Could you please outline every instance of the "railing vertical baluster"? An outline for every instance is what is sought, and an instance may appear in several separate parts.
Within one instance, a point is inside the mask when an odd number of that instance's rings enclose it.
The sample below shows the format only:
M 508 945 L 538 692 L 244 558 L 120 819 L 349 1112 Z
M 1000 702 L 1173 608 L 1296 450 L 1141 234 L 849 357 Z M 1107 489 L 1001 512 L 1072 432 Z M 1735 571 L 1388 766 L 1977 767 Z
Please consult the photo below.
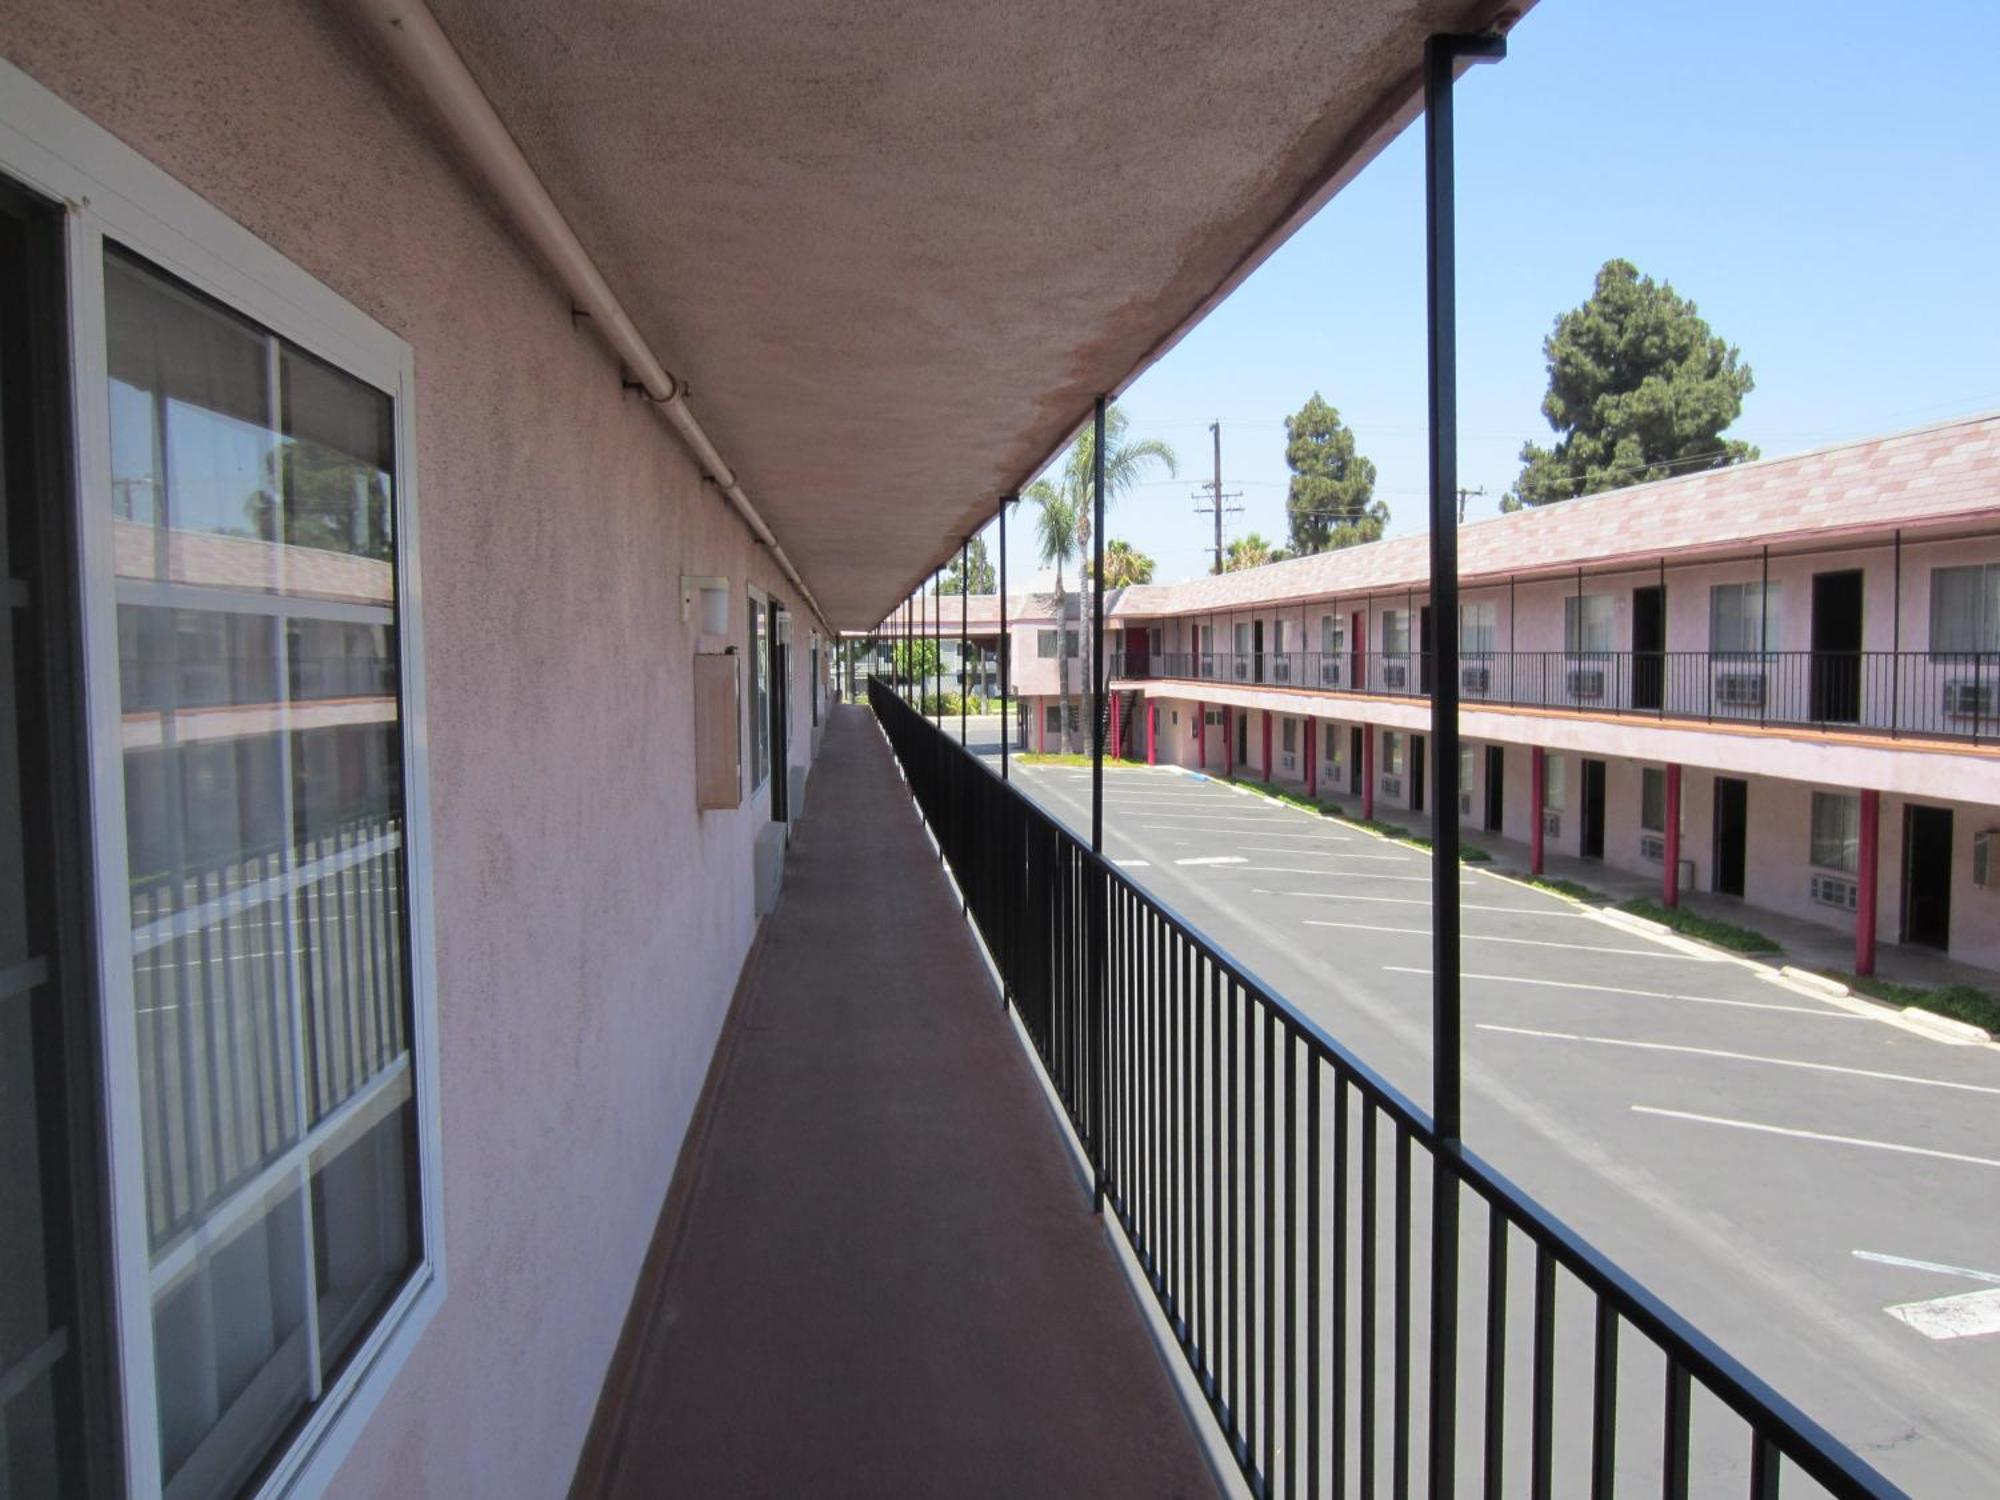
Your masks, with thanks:
M 1379 1149 L 1376 1106 L 1362 1093 L 1361 1193 L 1362 1199 L 1360 1291 L 1360 1494 L 1365 1498 L 1375 1496 L 1377 1344 L 1377 1270 L 1378 1230 L 1377 1187 Z
M 1555 1262 L 1546 1244 L 1536 1244 L 1531 1431 L 1531 1500 L 1549 1500 L 1552 1486 L 1552 1460 L 1555 1327 Z
M 1612 1500 L 1615 1484 L 1617 1399 L 1618 1313 L 1608 1300 L 1600 1295 L 1596 1303 L 1596 1315 L 1593 1392 L 1593 1421 L 1591 1459 L 1591 1500 Z
M 1288 1022 L 1283 1028 L 1284 1110 L 1284 1253 L 1283 1276 L 1284 1300 L 1284 1348 L 1283 1371 L 1285 1493 L 1288 1497 L 1296 1495 L 1297 1446 L 1296 1439 L 1297 1388 L 1296 1257 L 1296 1211 L 1298 1173 L 1295 1088 L 1296 1082 L 1295 1032 Z
M 1304 1050 L 1307 1074 L 1306 1243 L 1307 1249 L 1306 1347 L 1305 1352 L 1306 1376 L 1305 1409 L 1307 1425 L 1307 1450 L 1304 1470 L 1306 1495 L 1315 1496 L 1320 1492 L 1320 1361 L 1321 1251 L 1320 1220 L 1321 1180 L 1320 1061 L 1309 1046 Z
M 1780 1456 L 1776 1446 L 1765 1432 L 1760 1429 L 1753 1431 L 1749 1490 L 1750 1500 L 1780 1500 Z
M 1264 1020 L 1262 1040 L 1263 1085 L 1263 1123 L 1261 1143 L 1263 1159 L 1261 1216 L 1263 1243 L 1262 1271 L 1263 1355 L 1260 1407 L 1262 1413 L 1265 1493 L 1270 1494 L 1274 1468 L 1276 1432 L 1275 1387 L 1276 1359 L 1276 1318 L 1275 1259 L 1277 1224 L 1274 1204 L 1276 1148 L 1275 1081 L 1276 1011 L 1260 1006 Z
M 1504 1478 L 1507 1300 L 1508 1226 L 1499 1203 L 1490 1204 L 1488 1227 L 1486 1347 L 1483 1493 L 1486 1500 L 1501 1500 Z
M 1405 1500 L 1409 1493 L 1411 1377 L 1411 1176 L 1410 1137 L 1407 1127 L 1398 1122 L 1395 1141 L 1394 1220 L 1394 1353 L 1392 1493 L 1396 1500 Z
M 1223 1118 L 1227 1138 L 1225 1152 L 1228 1259 L 1226 1314 L 1227 1332 L 1223 1342 L 1228 1362 L 1228 1389 L 1231 1429 L 1247 1442 L 1247 1434 L 1242 1425 L 1243 1409 L 1239 1379 L 1239 1347 L 1242 1337 L 1241 1281 L 1239 1268 L 1238 1139 L 1238 1035 L 1239 989 L 1233 979 L 1227 982 L 1226 1049 L 1224 1075 L 1227 1097 Z
M 1334 1125 L 1330 1193 L 1333 1204 L 1331 1286 L 1331 1417 L 1329 1445 L 1333 1500 L 1345 1500 L 1347 1490 L 1348 1298 L 1349 1223 L 1348 1202 L 1349 1110 L 1346 1075 L 1336 1066 L 1331 1105 Z
M 1688 1500 L 1689 1488 L 1691 1377 L 1685 1366 L 1670 1358 L 1666 1369 L 1662 1483 L 1662 1500 Z
M 1222 1406 L 1221 1366 L 1225 1344 L 1223 1302 L 1224 1293 L 1222 1243 L 1224 1217 L 1222 1139 L 1222 997 L 1225 980 L 1219 969 L 1209 964 L 1209 1036 L 1210 1236 L 1208 1325 L 1212 1351 L 1210 1363 L 1214 1404 L 1219 1414 Z
M 1192 1032 L 1195 1019 L 1193 945 L 1176 929 L 1179 985 L 1176 1009 L 1181 1042 L 1176 1091 L 1181 1120 L 1180 1173 L 1180 1233 L 1177 1254 L 1184 1347 L 1194 1347 L 1195 1290 L 1198 1283 L 1195 1271 L 1195 1140 L 1193 1120 L 1194 1093 L 1190 1082 L 1194 1061 Z

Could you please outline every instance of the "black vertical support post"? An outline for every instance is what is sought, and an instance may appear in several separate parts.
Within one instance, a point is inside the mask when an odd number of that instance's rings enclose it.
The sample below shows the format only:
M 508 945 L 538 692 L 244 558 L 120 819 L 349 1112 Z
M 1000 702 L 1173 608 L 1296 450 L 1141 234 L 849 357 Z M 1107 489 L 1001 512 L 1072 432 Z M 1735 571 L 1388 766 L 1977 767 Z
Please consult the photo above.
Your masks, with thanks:
M 1778 664 L 1773 662 L 1768 650 L 1769 548 L 1767 543 L 1762 549 L 1762 568 L 1760 596 L 1758 659 L 1764 679 L 1764 686 L 1759 698 L 1759 720 L 1761 726 L 1766 720 L 1772 688 L 1771 678 L 1773 668 Z
M 1891 727 L 1892 738 L 1898 737 L 1900 722 L 1900 648 L 1902 580 L 1902 533 L 1899 527 L 1894 533 L 1893 568 L 1891 697 Z
M 967 696 L 968 684 L 967 673 L 969 650 L 969 537 L 961 543 L 961 649 L 959 679 L 961 703 L 961 746 L 966 746 L 968 735 Z
M 1103 762 L 1106 722 L 1105 706 L 1104 545 L 1106 400 L 1101 395 L 1095 401 L 1093 433 L 1093 511 L 1091 591 L 1092 607 L 1092 796 L 1091 849 L 1101 857 L 1103 850 Z M 1105 1196 L 1105 1085 L 1108 1078 L 1106 967 L 1106 906 L 1110 889 L 1099 862 L 1090 916 L 1093 1017 L 1096 1054 L 1093 1094 L 1094 1210 L 1101 1215 Z
M 1006 524 L 1008 507 L 1013 497 L 1003 497 L 998 508 L 999 571 L 998 576 L 1000 603 L 998 661 L 998 683 L 1001 714 L 1001 761 L 1003 782 L 1009 779 L 1009 692 L 1010 642 L 1008 617 Z
M 1503 38 L 1441 35 L 1427 38 L 1424 60 L 1429 365 L 1430 599 L 1434 627 L 1430 733 L 1436 757 L 1433 833 L 1433 1115 L 1435 1132 L 1431 1273 L 1429 1433 L 1429 1483 L 1432 1500 L 1449 1500 L 1456 1492 L 1459 1188 L 1457 1164 L 1461 1132 L 1460 862 L 1458 821 L 1459 743 L 1455 304 L 1455 255 L 1452 88 L 1458 61 L 1496 60 L 1506 55 Z

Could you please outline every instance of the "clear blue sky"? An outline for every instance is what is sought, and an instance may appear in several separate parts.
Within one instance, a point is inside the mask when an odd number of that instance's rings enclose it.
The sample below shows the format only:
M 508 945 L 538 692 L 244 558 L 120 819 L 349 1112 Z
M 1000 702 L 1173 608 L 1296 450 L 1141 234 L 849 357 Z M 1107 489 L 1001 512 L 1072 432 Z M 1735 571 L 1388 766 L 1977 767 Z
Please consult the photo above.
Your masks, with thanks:
M 1551 436 L 1538 408 L 1547 383 L 1541 345 L 1556 315 L 1584 300 L 1601 262 L 1620 255 L 1692 299 L 1717 333 L 1740 348 L 1757 381 L 1732 432 L 1772 456 L 2000 407 L 2000 10 L 1997 0 L 1834 0 L 1682 0 L 1664 7 L 1619 0 L 1541 0 L 1512 34 L 1506 61 L 1472 71 L 1458 87 L 1461 482 L 1487 489 L 1467 518 L 1490 516 L 1517 472 L 1521 442 Z M 1161 581 L 1206 572 L 1212 533 L 1190 493 L 1210 473 L 1209 421 L 1222 419 L 1225 489 L 1243 492 L 1227 534 L 1285 539 L 1283 421 L 1315 388 L 1339 409 L 1378 468 L 1378 495 L 1391 506 L 1390 534 L 1424 530 L 1427 499 L 1421 125 L 1411 128 L 1122 399 L 1136 434 L 1163 437 L 1180 452 L 1180 478 L 1139 487 L 1112 511 L 1107 530 L 1156 558 Z M 1037 570 L 1025 506 L 1010 527 L 1012 578 Z

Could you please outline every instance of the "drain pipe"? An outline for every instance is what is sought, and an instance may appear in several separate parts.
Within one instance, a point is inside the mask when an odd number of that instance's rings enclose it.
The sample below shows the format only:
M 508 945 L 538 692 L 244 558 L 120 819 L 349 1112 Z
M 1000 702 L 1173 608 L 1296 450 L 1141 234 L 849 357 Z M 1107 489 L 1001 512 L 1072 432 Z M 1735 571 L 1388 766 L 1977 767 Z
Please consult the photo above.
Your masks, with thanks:
M 437 22 L 420 0 L 342 0 L 351 18 L 435 113 L 479 181 L 499 203 L 508 222 L 553 271 L 570 296 L 575 311 L 585 316 L 628 371 L 627 380 L 660 412 L 824 624 L 824 611 L 686 404 L 687 385 L 670 374 L 641 335 Z

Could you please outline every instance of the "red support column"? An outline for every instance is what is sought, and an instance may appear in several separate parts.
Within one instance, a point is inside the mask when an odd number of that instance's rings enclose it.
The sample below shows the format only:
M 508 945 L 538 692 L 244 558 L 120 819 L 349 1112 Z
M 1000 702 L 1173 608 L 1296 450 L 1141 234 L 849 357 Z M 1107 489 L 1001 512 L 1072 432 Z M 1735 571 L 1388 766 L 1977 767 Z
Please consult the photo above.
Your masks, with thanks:
M 1197 748 L 1198 769 L 1205 773 L 1207 769 L 1206 748 L 1206 712 L 1205 703 L 1197 703 L 1196 708 L 1196 723 L 1195 727 Z
M 1046 717 L 1045 706 L 1040 698 L 1033 700 L 1036 723 L 1036 741 L 1038 753 L 1046 753 Z
M 1148 765 L 1157 765 L 1158 703 L 1157 699 L 1147 698 L 1147 707 L 1146 761 Z
M 1262 715 L 1263 780 L 1269 784 L 1273 779 L 1272 740 L 1272 715 L 1267 709 Z
M 1109 697 L 1110 717 L 1110 739 L 1109 758 L 1114 761 L 1121 759 L 1121 748 L 1122 700 L 1124 695 L 1113 693 Z
M 1672 910 L 1678 906 L 1679 896 L 1680 829 L 1682 767 L 1678 764 L 1669 764 L 1666 768 L 1665 794 L 1666 798 L 1662 898 L 1664 907 Z
M 1224 742 L 1224 773 L 1226 779 L 1234 776 L 1234 760 L 1237 720 L 1237 709 L 1228 706 L 1225 710 L 1223 728 Z
M 1375 775 L 1374 771 L 1375 755 L 1375 730 L 1373 724 L 1363 724 L 1362 786 L 1362 815 L 1364 819 L 1373 819 L 1374 809 Z
M 1306 758 L 1306 788 L 1308 799 L 1316 799 L 1317 767 L 1319 756 L 1316 721 L 1309 716 L 1304 721 L 1304 746 Z
M 1871 976 L 1875 969 L 1878 883 L 1880 794 L 1877 790 L 1865 789 L 1859 792 L 1859 831 L 1857 905 L 1855 935 L 1855 974 L 1865 977 Z
M 1530 832 L 1531 874 L 1541 876 L 1544 870 L 1544 822 L 1546 767 L 1545 750 L 1539 745 L 1531 747 L 1531 819 Z

